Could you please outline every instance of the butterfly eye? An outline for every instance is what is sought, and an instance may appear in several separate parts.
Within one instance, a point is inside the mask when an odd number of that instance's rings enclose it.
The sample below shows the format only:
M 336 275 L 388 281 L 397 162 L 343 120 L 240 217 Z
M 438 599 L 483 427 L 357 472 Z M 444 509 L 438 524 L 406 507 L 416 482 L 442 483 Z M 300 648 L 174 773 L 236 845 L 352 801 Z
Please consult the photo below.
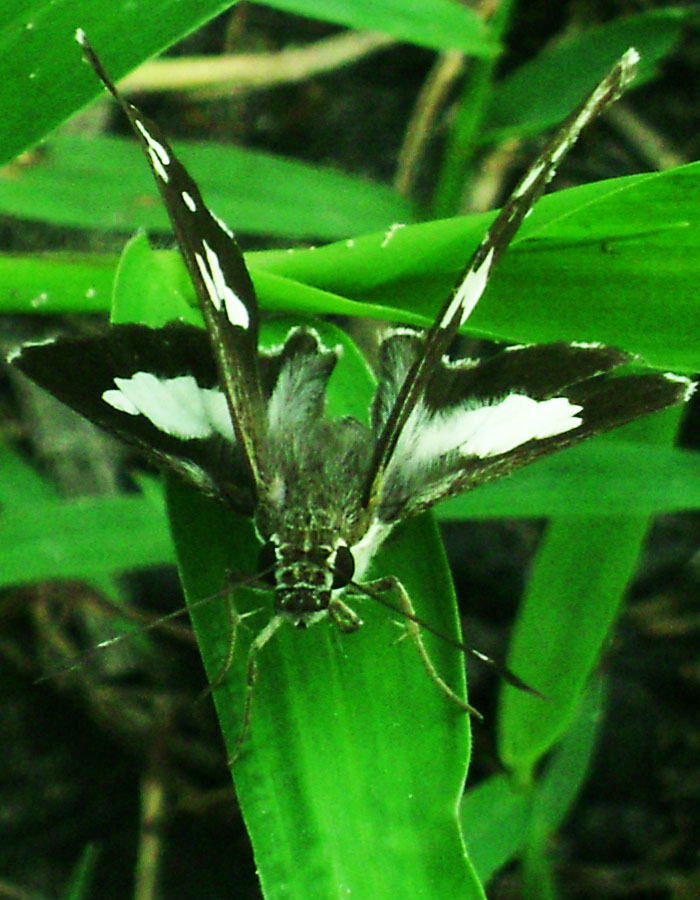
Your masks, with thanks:
M 260 549 L 258 564 L 258 570 L 265 582 L 273 586 L 275 585 L 275 573 L 274 569 L 277 559 L 275 544 L 271 541 L 267 541 Z
M 355 567 L 354 559 L 350 550 L 346 545 L 339 545 L 336 551 L 335 560 L 333 570 L 333 579 L 332 588 L 336 589 L 344 587 L 349 583 L 352 578 Z

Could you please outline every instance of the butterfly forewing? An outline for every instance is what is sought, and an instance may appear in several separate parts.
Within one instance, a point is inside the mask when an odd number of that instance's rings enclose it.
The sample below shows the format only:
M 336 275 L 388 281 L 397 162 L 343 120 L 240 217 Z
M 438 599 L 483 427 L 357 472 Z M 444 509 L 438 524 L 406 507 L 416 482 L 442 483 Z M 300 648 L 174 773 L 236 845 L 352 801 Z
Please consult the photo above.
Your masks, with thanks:
M 257 354 L 259 323 L 258 306 L 253 286 L 241 252 L 231 232 L 225 224 L 207 208 L 196 184 L 175 155 L 160 128 L 121 96 L 80 28 L 76 35 L 86 58 L 104 84 L 124 110 L 143 148 L 164 202 L 181 252 L 197 294 L 238 441 L 242 448 L 249 471 L 256 486 L 262 482 L 265 468 L 263 401 L 257 367 Z
M 402 432 L 431 376 L 435 371 L 460 327 L 464 324 L 482 296 L 494 266 L 505 251 L 525 218 L 555 173 L 559 163 L 576 141 L 582 129 L 616 99 L 635 75 L 639 54 L 630 48 L 584 101 L 571 114 L 550 141 L 511 194 L 466 265 L 426 337 L 422 353 L 415 361 L 405 379 L 379 436 L 366 486 L 364 501 L 370 509 L 378 502 L 383 478 Z

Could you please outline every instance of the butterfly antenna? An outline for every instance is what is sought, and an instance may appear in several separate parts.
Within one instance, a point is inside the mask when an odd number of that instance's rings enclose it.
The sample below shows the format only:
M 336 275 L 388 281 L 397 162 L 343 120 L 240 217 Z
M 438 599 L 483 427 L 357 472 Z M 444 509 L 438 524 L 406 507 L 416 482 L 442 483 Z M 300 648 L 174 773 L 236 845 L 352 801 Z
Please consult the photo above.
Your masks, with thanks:
M 71 660 L 51 672 L 34 679 L 33 683 L 37 685 L 53 679 L 67 672 L 79 669 L 84 661 L 99 652 L 134 638 L 134 631 L 107 639 L 96 644 L 75 655 Z M 233 588 L 227 586 L 217 593 L 191 601 L 186 605 L 142 625 L 137 633 L 145 633 L 160 627 L 194 609 L 227 596 Z M 264 572 L 259 574 L 248 576 L 241 580 L 236 582 L 236 588 L 254 585 L 262 579 L 268 573 Z M 237 614 L 240 619 L 246 618 L 259 610 L 242 614 Z

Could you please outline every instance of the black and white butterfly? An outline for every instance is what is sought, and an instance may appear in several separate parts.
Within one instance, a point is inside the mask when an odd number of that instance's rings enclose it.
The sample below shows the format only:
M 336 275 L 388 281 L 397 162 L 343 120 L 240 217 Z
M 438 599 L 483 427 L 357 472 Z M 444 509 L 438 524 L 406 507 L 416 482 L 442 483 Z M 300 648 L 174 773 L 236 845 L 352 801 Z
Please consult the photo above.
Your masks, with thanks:
M 249 682 L 254 678 L 256 654 L 285 621 L 303 628 L 328 616 L 344 631 L 359 627 L 360 619 L 345 599 L 349 592 L 393 589 L 413 628 L 412 635 L 431 675 L 463 708 L 469 708 L 439 678 L 425 652 L 409 597 L 394 577 L 363 586 L 362 580 L 375 553 L 396 524 L 431 507 L 440 500 L 506 474 L 542 456 L 686 399 L 694 389 L 690 380 L 671 374 L 610 375 L 633 358 L 626 352 L 598 344 L 560 343 L 538 346 L 511 346 L 484 362 L 449 359 L 447 350 L 481 297 L 495 264 L 585 125 L 616 99 L 633 76 L 639 55 L 630 48 L 582 104 L 569 117 L 516 188 L 477 247 L 429 331 L 396 328 L 387 332 L 381 345 L 378 379 L 369 428 L 352 418 L 329 420 L 324 415 L 325 389 L 340 350 L 323 346 L 312 327 L 292 328 L 283 345 L 265 352 L 258 349 L 259 308 L 243 256 L 229 229 L 206 206 L 198 189 L 157 126 L 121 97 L 81 30 L 77 32 L 85 57 L 125 111 L 147 155 L 197 295 L 207 331 L 176 322 L 157 330 L 138 325 L 114 326 L 100 336 L 65 338 L 20 347 L 11 361 L 36 382 L 95 423 L 142 448 L 204 492 L 253 517 L 261 543 L 260 567 L 275 587 L 275 615 L 250 645 Z M 76 359 L 90 380 L 76 377 Z

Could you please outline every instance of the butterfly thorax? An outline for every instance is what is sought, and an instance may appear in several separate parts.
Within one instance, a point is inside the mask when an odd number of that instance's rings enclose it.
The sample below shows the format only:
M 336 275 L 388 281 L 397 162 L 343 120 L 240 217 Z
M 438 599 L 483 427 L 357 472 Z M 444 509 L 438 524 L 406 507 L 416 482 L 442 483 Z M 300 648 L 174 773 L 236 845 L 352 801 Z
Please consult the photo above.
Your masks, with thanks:
M 264 543 L 260 567 L 274 586 L 277 611 L 288 613 L 297 624 L 305 625 L 326 613 L 334 591 L 344 588 L 352 577 L 354 567 L 351 550 L 368 528 L 367 516 L 358 501 L 361 485 L 368 462 L 368 431 L 353 419 L 317 422 L 304 436 L 290 434 L 273 443 L 272 473 L 265 491 L 258 499 L 255 524 Z

